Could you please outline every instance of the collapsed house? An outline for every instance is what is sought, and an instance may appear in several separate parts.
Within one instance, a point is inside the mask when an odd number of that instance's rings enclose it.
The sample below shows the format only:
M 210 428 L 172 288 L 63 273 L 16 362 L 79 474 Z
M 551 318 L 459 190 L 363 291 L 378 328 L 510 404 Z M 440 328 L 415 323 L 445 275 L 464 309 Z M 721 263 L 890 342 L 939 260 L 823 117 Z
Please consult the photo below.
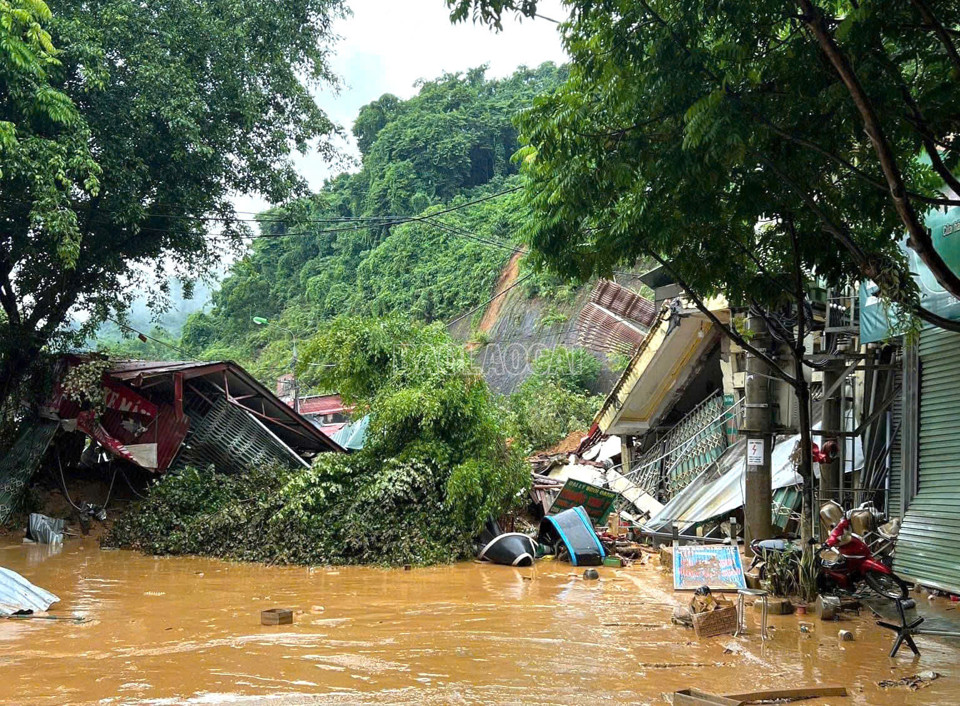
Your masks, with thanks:
M 345 450 L 304 417 L 293 410 L 240 366 L 233 362 L 105 361 L 93 356 L 66 355 L 57 362 L 51 395 L 40 405 L 39 414 L 22 425 L 20 437 L 0 463 L 0 522 L 7 518 L 15 502 L 58 433 L 86 437 L 91 442 L 67 445 L 81 454 L 102 453 L 115 460 L 156 474 L 192 467 L 215 467 L 218 472 L 229 473 L 269 464 L 307 467 L 318 453 Z M 70 382 L 89 368 L 88 384 L 102 391 L 102 403 L 71 392 Z
M 621 484 L 628 483 L 663 506 L 643 523 L 649 535 L 669 538 L 674 528 L 683 533 L 705 536 L 722 536 L 721 525 L 733 515 L 741 522 L 745 491 L 746 440 L 743 436 L 746 370 L 745 352 L 720 331 L 710 318 L 686 301 L 681 290 L 662 267 L 645 274 L 642 280 L 654 290 L 659 316 L 595 418 L 591 434 L 578 452 L 588 458 L 590 447 L 609 440 L 620 439 L 619 463 L 612 468 Z M 872 500 L 883 504 L 889 496 L 890 449 L 896 439 L 889 423 L 896 391 L 889 363 L 897 355 L 888 348 L 861 354 L 857 334 L 855 293 L 812 292 L 815 324 L 805 343 L 812 356 L 822 356 L 821 367 L 836 358 L 846 359 L 849 376 L 831 384 L 830 395 L 842 399 L 842 430 L 829 430 L 844 439 L 840 446 L 841 488 L 834 490 L 851 495 L 850 501 Z M 799 408 L 791 387 L 771 378 L 770 393 L 777 436 L 772 451 L 772 521 L 776 530 L 786 534 L 796 529 L 801 501 L 801 478 L 797 472 Z M 824 371 L 813 364 L 807 374 L 812 396 L 813 439 L 818 442 L 824 392 Z M 725 326 L 735 314 L 723 299 L 706 301 L 706 308 Z
M 960 558 L 956 549 L 960 531 L 960 417 L 953 408 L 960 396 L 960 334 L 925 325 L 914 341 L 901 327 L 903 317 L 883 303 L 874 284 L 865 281 L 856 289 L 809 291 L 815 326 L 804 342 L 808 357 L 812 436 L 822 453 L 832 442 L 834 454 L 821 454 L 813 469 L 817 480 L 809 490 L 813 504 L 835 499 L 848 509 L 869 501 L 889 518 L 902 521 L 893 567 L 902 577 L 935 589 L 960 594 Z M 630 327 L 619 327 L 616 335 L 636 343 L 636 352 L 595 418 L 589 435 L 566 463 L 555 463 L 535 477 L 534 493 L 545 503 L 565 477 L 609 488 L 626 487 L 652 511 L 642 525 L 647 534 L 668 540 L 674 531 L 706 537 L 724 534 L 720 525 L 733 516 L 741 519 L 745 493 L 746 443 L 744 436 L 746 353 L 717 329 L 713 322 L 685 299 L 683 291 L 662 267 L 641 278 L 654 290 L 658 317 L 642 335 Z M 796 470 L 799 439 L 798 404 L 790 387 L 771 379 L 770 399 L 777 436 L 771 453 L 772 518 L 775 529 L 785 535 L 795 531 L 801 499 L 801 479 Z M 947 320 L 960 321 L 960 301 L 944 290 L 913 251 L 903 247 L 925 308 Z M 960 272 L 960 207 L 928 213 L 925 220 L 937 249 L 952 268 Z M 734 313 L 722 299 L 705 302 L 720 323 L 729 324 Z M 605 318 L 604 325 L 612 329 L 619 323 Z

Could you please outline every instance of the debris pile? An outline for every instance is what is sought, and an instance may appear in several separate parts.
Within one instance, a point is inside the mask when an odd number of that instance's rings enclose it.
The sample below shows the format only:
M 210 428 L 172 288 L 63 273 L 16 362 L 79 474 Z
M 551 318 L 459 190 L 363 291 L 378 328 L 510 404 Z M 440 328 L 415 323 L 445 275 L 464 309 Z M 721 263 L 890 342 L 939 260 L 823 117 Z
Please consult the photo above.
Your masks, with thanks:
M 878 682 L 878 686 L 883 689 L 901 687 L 914 691 L 927 687 L 932 682 L 939 678 L 940 674 L 931 670 L 927 670 L 913 675 L 894 680 L 883 680 Z

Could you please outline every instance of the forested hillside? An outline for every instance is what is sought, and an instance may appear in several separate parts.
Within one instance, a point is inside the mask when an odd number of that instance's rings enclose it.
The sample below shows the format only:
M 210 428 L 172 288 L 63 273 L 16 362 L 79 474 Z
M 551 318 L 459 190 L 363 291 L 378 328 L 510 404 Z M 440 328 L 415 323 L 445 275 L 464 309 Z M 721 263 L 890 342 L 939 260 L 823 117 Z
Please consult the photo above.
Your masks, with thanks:
M 503 393 L 502 412 L 519 444 L 530 450 L 551 445 L 573 429 L 584 429 L 598 405 L 597 392 L 609 386 L 616 374 L 607 355 L 567 350 L 577 339 L 576 317 L 591 291 L 533 271 L 519 241 L 530 216 L 519 200 L 519 166 L 513 157 L 519 147 L 514 118 L 538 96 L 556 90 L 567 70 L 546 63 L 535 69 L 521 69 L 506 79 L 487 80 L 483 68 L 422 83 L 418 95 L 404 101 L 388 94 L 362 108 L 352 128 L 362 156 L 359 170 L 333 177 L 318 193 L 258 215 L 259 233 L 247 254 L 236 261 L 205 309 L 189 315 L 178 342 L 158 328 L 150 332 L 157 340 L 104 341 L 115 354 L 152 358 L 185 356 L 239 361 L 269 386 L 291 367 L 293 333 L 309 356 L 311 338 L 321 335 L 335 317 L 402 317 L 415 322 L 448 322 L 451 336 L 469 345 L 493 390 Z M 303 393 L 333 391 L 322 361 L 301 367 L 299 377 Z M 491 303 L 494 293 L 510 290 Z
M 518 165 L 511 159 L 519 144 L 512 118 L 539 94 L 551 91 L 561 82 L 565 70 L 546 63 L 536 69 L 522 69 L 504 80 L 486 80 L 483 68 L 422 83 L 418 95 L 404 102 L 388 94 L 362 108 L 352 128 L 362 155 L 362 169 L 333 178 L 317 195 L 260 215 L 261 236 L 255 239 L 250 253 L 235 264 L 214 297 L 211 311 L 191 315 L 184 328 L 181 346 L 192 355 L 240 360 L 266 381 L 284 371 L 290 360 L 290 337 L 275 328 L 256 326 L 252 317 L 268 318 L 306 338 L 326 320 L 341 314 L 380 315 L 398 311 L 424 321 L 448 320 L 488 300 L 506 262 L 514 253 L 525 215 L 514 192 Z M 391 225 L 391 221 L 415 216 L 419 220 Z M 526 291 L 532 294 L 537 283 L 531 278 Z

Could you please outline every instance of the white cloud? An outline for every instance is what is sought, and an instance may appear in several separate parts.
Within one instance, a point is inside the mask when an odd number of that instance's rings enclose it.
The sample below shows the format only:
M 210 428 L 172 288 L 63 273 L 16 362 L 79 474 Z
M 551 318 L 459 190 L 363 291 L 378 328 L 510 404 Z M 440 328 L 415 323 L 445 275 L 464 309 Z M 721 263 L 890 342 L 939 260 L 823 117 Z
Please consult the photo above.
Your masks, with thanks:
M 485 64 L 489 65 L 488 77 L 505 77 L 522 65 L 534 67 L 546 61 L 566 62 L 556 24 L 545 19 L 505 18 L 503 32 L 497 33 L 485 26 L 469 22 L 452 25 L 444 0 L 349 0 L 352 15 L 336 23 L 335 30 L 342 40 L 336 45 L 332 66 L 345 85 L 338 95 L 324 90 L 317 97 L 319 103 L 333 120 L 342 125 L 348 133 L 360 107 L 389 92 L 405 99 L 416 93 L 415 83 L 420 79 L 433 79 L 446 72 L 460 72 Z M 315 191 L 336 171 L 314 152 L 296 158 L 297 167 Z M 234 202 L 240 211 L 259 211 L 268 205 L 256 195 L 238 197 Z M 565 16 L 559 0 L 546 0 L 539 10 L 544 16 L 560 19 Z M 356 155 L 351 135 L 344 151 Z

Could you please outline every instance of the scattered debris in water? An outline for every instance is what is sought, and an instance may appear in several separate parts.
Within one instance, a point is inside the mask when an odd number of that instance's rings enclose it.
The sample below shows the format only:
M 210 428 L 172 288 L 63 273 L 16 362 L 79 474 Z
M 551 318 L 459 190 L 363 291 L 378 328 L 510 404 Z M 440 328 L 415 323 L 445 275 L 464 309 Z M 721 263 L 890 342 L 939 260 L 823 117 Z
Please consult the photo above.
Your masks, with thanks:
M 899 687 L 905 687 L 913 691 L 929 686 L 929 684 L 939 678 L 940 674 L 931 670 L 927 670 L 914 675 L 905 677 L 895 680 L 883 680 L 878 682 L 878 686 L 883 689 Z

